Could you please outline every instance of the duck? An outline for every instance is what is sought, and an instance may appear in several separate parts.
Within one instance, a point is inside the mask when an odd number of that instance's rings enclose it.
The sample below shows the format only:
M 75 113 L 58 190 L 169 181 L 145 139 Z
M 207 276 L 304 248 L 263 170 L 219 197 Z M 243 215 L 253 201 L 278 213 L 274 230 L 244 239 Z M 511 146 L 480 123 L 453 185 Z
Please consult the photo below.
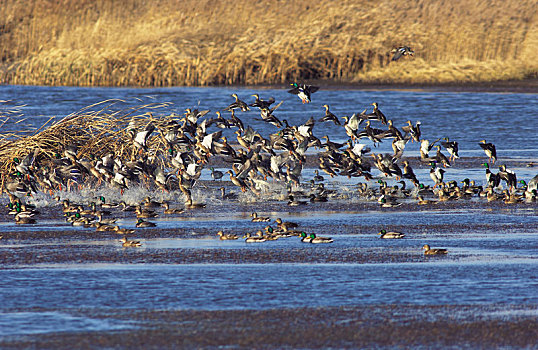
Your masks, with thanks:
M 135 230 L 133 229 L 120 228 L 120 227 L 116 225 L 117 226 L 113 226 L 113 231 L 118 234 L 131 234 L 135 232 Z
M 214 169 L 214 167 L 213 167 L 210 168 L 211 172 L 211 176 L 213 179 L 214 180 L 221 180 L 224 174 L 223 172 Z
M 159 207 L 163 205 L 163 202 L 154 201 L 148 196 L 147 195 L 144 199 L 144 200 L 142 203 L 144 206 L 148 208 Z
M 424 254 L 427 255 L 441 255 L 449 253 L 447 249 L 440 248 L 432 249 L 428 244 L 424 244 L 422 248 L 424 250 Z
M 121 243 L 122 241 L 122 246 L 125 247 L 139 247 L 141 246 L 141 242 L 140 241 L 128 240 L 127 237 L 122 237 L 120 240 Z
M 455 161 L 454 160 L 458 158 L 459 158 L 458 151 L 458 142 L 454 141 L 450 141 L 448 137 L 443 138 L 446 141 L 441 141 L 441 145 L 446 148 L 446 149 L 450 155 L 449 160 Z
M 412 56 L 414 55 L 414 51 L 408 46 L 401 46 L 391 50 L 391 54 L 392 52 L 394 54 L 391 60 L 391 61 L 395 61 L 402 57 L 407 55 Z
M 113 224 L 118 220 L 115 218 L 103 218 L 103 216 L 101 212 L 98 212 L 96 216 L 98 218 L 98 222 L 105 224 Z
M 305 205 L 309 202 L 305 201 L 297 200 L 294 195 L 290 194 L 289 196 L 288 194 L 288 203 L 287 201 L 288 206 L 298 206 Z
M 281 218 L 277 218 L 275 221 L 276 225 L 277 223 L 277 228 L 278 228 L 285 232 L 292 229 L 297 228 L 299 225 L 297 223 L 291 222 L 283 222 Z
M 418 196 L 417 197 L 417 205 L 428 205 L 437 203 L 436 201 L 430 200 L 426 200 L 420 195 Z
M 138 205 L 137 204 L 135 211 L 137 218 L 147 218 L 158 217 L 158 214 L 153 211 L 154 210 L 144 209 L 140 207 L 142 206 Z
M 333 239 L 328 237 L 320 237 L 313 233 L 311 233 L 310 236 L 310 243 L 314 244 L 327 243 L 332 243 L 333 241 Z
M 170 208 L 168 203 L 166 202 L 164 202 L 163 205 L 165 209 L 164 212 L 164 214 L 180 214 L 184 212 L 184 209 L 174 208 Z
M 435 163 L 436 162 L 431 162 L 430 177 L 434 182 L 434 188 L 442 183 L 445 171 L 446 170 L 437 167 Z
M 18 224 L 35 224 L 36 222 L 36 221 L 33 217 L 25 215 L 21 215 L 17 214 L 16 216 L 15 214 L 15 223 Z
M 260 230 L 258 230 L 255 236 L 253 236 L 249 233 L 248 233 L 242 238 L 245 238 L 245 242 L 248 243 L 259 243 L 264 242 L 266 241 L 266 237 L 263 236 L 263 232 Z
M 306 232 L 302 232 L 300 233 L 301 241 L 301 242 L 306 243 L 310 243 L 312 239 Z
M 110 209 L 117 208 L 121 205 L 118 203 L 106 203 L 106 200 L 104 196 L 99 196 L 99 200 L 101 201 L 101 205 L 100 203 L 101 208 L 106 208 Z
M 325 108 L 325 116 L 320 119 L 320 122 L 331 121 L 336 125 L 341 125 L 341 124 L 338 118 L 329 110 L 329 105 L 327 104 L 323 104 L 325 105 L 321 106 Z
M 378 202 L 381 206 L 382 207 L 388 208 L 391 207 L 397 207 L 403 204 L 401 203 L 396 201 L 395 199 L 391 198 L 387 198 L 385 194 L 383 194 L 379 197 Z
M 315 169 L 317 170 L 314 170 L 314 174 L 315 174 L 313 178 L 314 181 L 316 182 L 320 182 L 324 181 L 324 177 L 323 176 L 319 174 L 319 170 Z
M 496 150 L 496 149 L 493 143 L 487 143 L 485 139 L 480 141 L 479 145 L 484 151 L 486 155 L 492 162 L 493 165 L 497 159 Z
M 110 231 L 114 231 L 115 226 L 110 225 L 106 224 L 98 223 L 100 222 L 96 222 L 92 224 L 94 225 L 92 226 L 96 227 L 96 231 L 101 232 Z
M 220 240 L 237 240 L 238 238 L 238 236 L 234 234 L 224 234 L 223 231 L 218 231 L 217 234 L 218 235 Z
M 244 112 L 246 112 L 250 110 L 249 106 L 244 101 L 240 100 L 237 94 L 233 93 L 231 96 L 235 98 L 235 101 L 223 110 L 230 111 L 231 111 L 235 109 L 239 109 Z
M 378 233 L 380 236 L 380 238 L 385 239 L 400 239 L 406 236 L 405 235 L 405 234 L 398 232 L 390 231 L 388 232 L 384 229 L 383 229 Z
M 268 217 L 259 217 L 257 213 L 256 212 L 252 212 L 250 216 L 252 217 L 252 222 L 269 222 L 271 219 Z
M 311 101 L 311 94 L 314 93 L 319 90 L 319 87 L 315 86 L 307 85 L 305 84 L 291 83 L 292 89 L 288 90 L 288 93 L 290 93 L 298 96 L 301 100 L 303 104 L 306 103 L 310 103 Z
M 138 228 L 142 228 L 155 227 L 156 225 L 155 223 L 143 220 L 142 218 L 138 218 L 137 223 L 134 225 Z

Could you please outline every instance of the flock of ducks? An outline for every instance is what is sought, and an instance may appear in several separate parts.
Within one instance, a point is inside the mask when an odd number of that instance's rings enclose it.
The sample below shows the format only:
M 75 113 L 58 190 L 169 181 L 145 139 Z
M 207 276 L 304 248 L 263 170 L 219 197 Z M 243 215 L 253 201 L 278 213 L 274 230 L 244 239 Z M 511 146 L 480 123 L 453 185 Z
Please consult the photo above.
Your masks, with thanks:
M 75 190 L 83 186 L 99 186 L 104 184 L 121 193 L 132 186 L 145 186 L 167 192 L 179 190 L 185 199 L 183 208 L 170 208 L 168 203 L 155 202 L 148 198 L 134 207 L 121 202 L 122 210 L 133 210 L 138 218 L 137 227 L 150 224 L 143 220 L 159 215 L 151 208 L 162 207 L 165 215 L 180 214 L 189 209 L 205 208 L 206 204 L 193 201 L 192 190 L 211 157 L 219 156 L 231 165 L 225 172 L 211 168 L 211 178 L 220 182 L 227 174 L 231 183 L 242 192 L 249 192 L 261 199 L 270 194 L 271 183 L 279 183 L 286 187 L 289 206 L 300 206 L 315 202 L 325 202 L 340 195 L 338 191 L 326 189 L 321 171 L 330 177 L 343 176 L 350 178 L 362 177 L 367 181 L 357 184 L 356 195 L 369 200 L 375 200 L 384 208 L 401 206 L 402 201 L 425 205 L 474 197 L 511 204 L 524 201 L 536 202 L 538 175 L 527 182 L 517 179 L 515 172 L 501 164 L 497 173 L 491 171 L 489 163 L 495 164 L 497 157 L 495 146 L 483 140 L 477 144 L 484 150 L 489 162 L 484 162 L 486 183 L 484 187 L 468 179 L 444 182 L 444 173 L 459 158 L 457 142 L 446 137 L 431 142 L 422 137 L 420 120 L 413 123 L 410 119 L 400 128 L 381 111 L 378 103 L 372 102 L 373 110 L 340 117 L 331 112 L 329 104 L 324 104 L 319 119 L 311 117 L 301 125 L 291 125 L 284 119 L 279 119 L 275 112 L 283 102 L 274 105 L 275 98 L 264 100 L 257 94 L 251 95 L 256 99 L 250 104 L 233 94 L 234 101 L 216 113 L 216 117 L 208 117 L 209 110 L 186 109 L 184 116 L 170 121 L 166 126 L 156 127 L 150 120 L 145 124 L 132 120 L 127 129 L 132 138 L 130 159 L 123 159 L 111 153 L 79 159 L 78 144 L 62 145 L 54 160 L 37 157 L 38 150 L 30 150 L 23 159 L 13 158 L 13 173 L 8 175 L 2 189 L 10 195 L 9 209 L 17 224 L 34 224 L 36 211 L 25 200 L 30 194 L 40 191 L 54 193 L 58 190 Z M 88 209 L 63 202 L 63 209 L 72 225 L 95 226 L 98 231 L 110 231 L 126 234 L 130 233 L 105 220 L 104 208 L 113 208 L 102 198 L 98 209 L 94 202 Z M 418 179 L 408 160 L 403 157 L 408 142 L 420 144 L 420 162 L 430 168 L 429 175 L 435 185 L 429 187 Z M 267 128 L 279 128 L 266 138 L 241 120 L 236 113 L 247 112 L 256 107 Z M 331 123 L 341 128 L 348 138 L 346 142 L 339 143 L 330 140 L 328 136 L 316 137 L 313 130 L 323 131 L 322 123 Z M 305 184 L 302 172 L 307 158 L 307 151 L 313 148 L 321 150 L 317 155 L 319 163 L 313 178 Z M 304 103 L 309 103 L 319 87 L 305 84 L 293 83 L 289 93 L 295 95 Z M 166 150 L 149 150 L 148 139 L 154 133 L 159 133 L 166 142 Z M 360 142 L 363 138 L 375 148 L 382 141 L 391 140 L 393 153 L 377 154 L 366 144 Z M 276 224 L 280 227 L 271 234 L 260 232 L 248 238 L 252 241 L 267 240 L 278 234 L 282 224 Z M 414 53 L 409 47 L 400 47 L 395 52 L 394 60 Z M 222 134 L 225 129 L 235 129 L 236 142 L 230 142 Z M 228 193 L 221 187 L 221 200 L 237 200 L 237 193 Z M 317 243 L 321 238 L 308 235 L 304 240 Z M 396 179 L 398 185 L 389 186 L 384 179 Z M 386 231 L 381 238 L 402 238 L 392 236 Z M 124 246 L 136 246 L 135 242 L 125 241 Z M 378 169 L 380 176 L 371 174 L 373 169 Z M 253 220 L 260 221 L 267 219 L 254 216 Z M 230 113 L 226 119 L 222 113 Z M 443 147 L 449 156 L 443 154 Z

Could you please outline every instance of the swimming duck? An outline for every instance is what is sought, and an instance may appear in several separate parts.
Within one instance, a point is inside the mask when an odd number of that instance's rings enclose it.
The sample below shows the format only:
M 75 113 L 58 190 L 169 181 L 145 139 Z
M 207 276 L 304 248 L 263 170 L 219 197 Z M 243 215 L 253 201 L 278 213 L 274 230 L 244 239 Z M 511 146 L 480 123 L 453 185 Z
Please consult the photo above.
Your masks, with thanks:
M 147 196 L 143 199 L 145 200 L 141 203 L 146 207 L 149 208 L 155 207 L 159 207 L 163 205 L 163 203 L 161 202 L 156 201 L 152 200 L 151 199 L 149 196 Z
M 435 204 L 436 202 L 437 201 L 429 200 L 425 200 L 421 195 L 417 196 L 417 205 L 424 205 Z
M 114 231 L 115 226 L 110 225 L 106 224 L 98 223 L 100 222 L 96 222 L 92 224 L 92 225 L 96 227 L 96 231 L 101 232 L 110 231 Z
M 395 53 L 394 54 L 391 60 L 394 61 L 395 61 L 402 57 L 407 55 L 412 56 L 414 55 L 414 51 L 408 46 L 401 46 L 392 50 L 391 49 L 391 53 Z
M 307 234 L 306 232 L 302 232 L 300 233 L 301 241 L 301 242 L 306 243 L 311 243 L 312 238 L 308 235 Z
M 210 168 L 211 172 L 211 177 L 215 180 L 221 180 L 223 176 L 224 173 L 220 171 L 214 169 L 214 167 L 212 167 Z
M 15 223 L 18 224 L 35 224 L 36 222 L 36 221 L 33 217 L 25 215 L 21 215 L 17 214 L 15 216 Z
M 318 91 L 319 87 L 315 86 L 308 85 L 302 84 L 300 85 L 296 83 L 291 83 L 293 84 L 289 84 L 294 87 L 287 92 L 298 96 L 301 100 L 303 104 L 306 103 L 310 103 L 311 101 L 311 94 L 317 91 Z
M 381 206 L 382 207 L 388 208 L 391 207 L 397 207 L 403 204 L 398 202 L 393 198 L 386 198 L 388 197 L 384 194 L 382 194 L 378 200 L 378 202 Z
M 493 165 L 497 159 L 496 150 L 494 144 L 490 143 L 486 143 L 486 140 L 481 140 L 479 144 L 479 145 L 484 151 L 486 155 L 492 161 Z
M 383 229 L 378 233 L 380 236 L 380 238 L 385 239 L 400 239 L 406 236 L 405 235 L 405 234 L 398 232 L 390 231 L 388 232 L 384 229 Z
M 245 242 L 248 243 L 259 243 L 264 242 L 266 241 L 266 237 L 263 236 L 263 232 L 260 230 L 259 229 L 256 233 L 256 236 L 253 236 L 249 233 L 248 233 L 242 238 L 245 238 Z
M 305 201 L 297 200 L 294 195 L 290 194 L 289 196 L 288 194 L 288 200 L 287 204 L 290 206 L 298 206 L 305 205 L 309 202 Z
M 269 222 L 270 220 L 270 218 L 268 217 L 259 217 L 257 213 L 255 212 L 254 212 L 250 215 L 252 218 L 251 222 Z
M 277 218 L 275 221 L 277 225 L 277 229 L 278 228 L 285 232 L 294 228 L 298 228 L 296 227 L 300 226 L 296 223 L 292 222 L 283 222 L 281 218 Z
M 101 202 L 100 206 L 103 208 L 116 208 L 120 206 L 120 204 L 118 203 L 106 203 L 106 200 L 104 196 L 99 196 L 99 199 Z
M 158 217 L 158 214 L 156 213 L 152 210 L 146 209 L 141 209 L 143 208 L 139 205 L 137 205 L 135 209 L 135 211 L 137 218 L 147 218 Z
M 156 224 L 152 222 L 146 221 L 141 218 L 140 217 L 137 221 L 136 225 L 134 225 L 138 228 L 156 227 Z
M 317 234 L 312 233 L 311 235 L 310 233 L 310 243 L 316 244 L 323 243 L 332 243 L 333 241 L 333 239 L 328 237 L 322 237 L 315 235 Z
M 427 244 L 426 244 L 421 248 L 424 250 L 424 254 L 427 255 L 439 255 L 446 254 L 448 253 L 447 249 L 438 248 L 434 249 L 430 248 L 431 247 Z
M 314 170 L 314 174 L 315 174 L 313 178 L 314 181 L 319 182 L 320 182 L 324 181 L 324 177 L 323 176 L 319 174 L 319 170 L 315 169 L 317 170 Z
M 120 227 L 116 225 L 116 226 L 113 227 L 113 231 L 118 234 L 131 234 L 135 232 L 135 230 L 133 229 L 120 228 Z
M 164 212 L 164 214 L 180 214 L 184 212 L 184 209 L 172 208 L 170 208 L 168 203 L 166 202 L 164 202 L 163 205 L 165 209 Z
M 103 216 L 101 212 L 98 212 L 96 216 L 98 218 L 98 222 L 105 224 L 113 224 L 118 220 L 115 218 L 103 218 Z
M 121 243 L 122 241 L 122 246 L 125 247 L 139 247 L 141 246 L 141 242 L 139 241 L 129 240 L 125 237 L 122 237 L 120 240 Z
M 223 231 L 218 231 L 217 234 L 218 235 L 220 240 L 237 240 L 238 238 L 238 236 L 234 234 L 224 234 Z

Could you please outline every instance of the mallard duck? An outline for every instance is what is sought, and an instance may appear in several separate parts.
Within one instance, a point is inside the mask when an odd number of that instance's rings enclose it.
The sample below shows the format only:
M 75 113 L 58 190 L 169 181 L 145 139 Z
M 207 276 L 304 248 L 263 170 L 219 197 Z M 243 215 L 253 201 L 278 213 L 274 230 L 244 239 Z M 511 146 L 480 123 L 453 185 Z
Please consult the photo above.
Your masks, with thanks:
M 287 92 L 298 96 L 301 100 L 303 104 L 306 103 L 310 103 L 311 101 L 311 94 L 317 91 L 318 91 L 319 87 L 315 86 L 307 85 L 303 84 L 299 85 L 298 83 L 291 83 L 293 84 L 289 84 L 294 87 Z
M 317 170 L 314 170 L 314 174 L 315 174 L 313 178 L 314 181 L 319 182 L 320 182 L 324 181 L 324 177 L 323 176 L 319 174 L 319 170 L 315 169 Z
M 424 254 L 427 255 L 439 255 L 446 254 L 448 253 L 447 249 L 441 249 L 439 248 L 435 249 L 431 249 L 429 245 L 427 244 L 426 244 L 421 248 L 424 250 Z
M 408 46 L 401 46 L 392 50 L 391 49 L 391 53 L 395 53 L 394 54 L 391 60 L 394 61 L 395 61 L 402 57 L 407 55 L 412 56 L 414 55 L 414 51 Z
M 36 222 L 36 221 L 33 217 L 24 215 L 20 215 L 19 214 L 15 215 L 15 220 L 16 224 L 35 224 Z
M 294 228 L 297 228 L 299 225 L 297 223 L 291 222 L 285 222 L 280 219 L 282 218 L 278 218 L 274 221 L 276 222 L 278 228 L 285 232 Z
M 235 101 L 223 110 L 230 111 L 231 111 L 235 109 L 239 109 L 244 112 L 249 111 L 250 109 L 248 105 L 243 101 L 239 99 L 237 94 L 233 93 L 235 94 L 230 95 L 235 98 Z
M 238 236 L 234 234 L 224 234 L 223 231 L 218 231 L 217 234 L 218 235 L 220 240 L 237 240 L 238 238 Z
M 250 215 L 252 218 L 251 222 L 269 222 L 271 219 L 268 217 L 258 217 L 258 214 L 255 212 L 254 212 Z
M 120 204 L 118 203 L 106 203 L 106 200 L 104 196 L 99 196 L 99 199 L 101 202 L 100 206 L 103 208 L 116 208 L 120 206 Z
M 445 171 L 446 170 L 437 167 L 434 161 L 431 164 L 430 174 L 430 178 L 434 181 L 434 188 L 442 183 Z
M 206 207 L 206 203 L 197 202 L 193 202 L 192 198 L 187 198 L 186 202 L 185 203 L 185 208 L 188 209 L 201 209 Z
M 146 196 L 141 204 L 142 204 L 146 207 L 149 208 L 155 207 L 159 207 L 163 205 L 163 202 L 160 202 L 152 200 L 149 196 Z
M 450 141 L 448 137 L 443 138 L 446 141 L 441 141 L 441 145 L 446 148 L 449 154 L 450 154 L 450 158 L 448 159 L 454 160 L 458 158 L 459 158 L 458 151 L 458 142 L 454 141 Z
M 401 203 L 396 201 L 395 199 L 391 198 L 387 198 L 385 194 L 384 194 L 379 197 L 378 202 L 381 206 L 382 207 L 388 208 L 391 207 L 397 207 L 403 204 Z
M 260 230 L 259 229 L 256 233 L 256 236 L 253 236 L 249 233 L 248 233 L 242 238 L 245 238 L 245 242 L 248 243 L 259 243 L 264 242 L 266 241 L 266 237 L 263 236 L 263 232 Z
M 152 222 L 146 221 L 141 218 L 140 218 L 136 221 L 138 222 L 134 225 L 138 228 L 156 227 L 156 224 Z
M 92 225 L 96 227 L 96 231 L 101 232 L 110 231 L 114 231 L 115 226 L 110 225 L 106 224 L 98 223 L 100 222 L 96 222 Z
M 120 228 L 120 227 L 116 225 L 117 226 L 113 226 L 113 231 L 118 234 L 131 234 L 135 232 L 135 230 L 133 229 Z
M 213 167 L 210 168 L 211 172 L 211 176 L 213 179 L 214 180 L 221 180 L 224 174 L 223 172 L 214 169 L 214 167 Z
M 170 208 L 168 203 L 166 202 L 164 202 L 163 205 L 165 209 L 164 212 L 164 214 L 180 214 L 184 212 L 184 209 L 172 208 Z
M 481 140 L 479 144 L 479 145 L 484 151 L 487 157 L 489 157 L 493 164 L 494 164 L 497 159 L 496 150 L 494 144 L 490 143 L 486 143 L 486 140 Z
M 287 204 L 290 206 L 296 206 L 305 205 L 309 202 L 305 201 L 297 200 L 294 195 L 290 194 L 289 196 L 288 194 L 288 200 Z
M 327 104 L 323 104 L 325 105 L 321 106 L 325 108 L 325 116 L 320 119 L 320 122 L 331 121 L 336 125 L 341 125 L 341 124 L 338 118 L 329 110 L 329 105 Z
M 158 217 L 158 214 L 156 213 L 152 210 L 146 209 L 142 209 L 140 205 L 137 205 L 135 209 L 135 211 L 137 218 L 147 218 Z
M 306 232 L 302 232 L 300 233 L 301 241 L 301 242 L 306 243 L 310 243 L 312 239 Z
M 500 184 L 500 179 L 499 174 L 493 173 L 489 168 L 489 163 L 485 162 L 487 163 L 483 163 L 483 164 L 486 169 L 486 175 L 487 187 L 497 188 Z
M 502 164 L 504 165 L 499 166 L 499 170 L 498 175 L 500 179 L 505 181 L 506 185 L 512 190 L 516 188 L 517 184 L 517 177 L 514 171 L 507 169 L 506 165 Z
M 417 196 L 417 205 L 428 205 L 437 203 L 436 201 L 430 200 L 425 200 L 421 195 Z
M 317 234 L 312 233 L 311 235 L 310 233 L 310 243 L 316 244 L 323 243 L 332 243 L 333 241 L 333 239 L 328 237 L 322 237 L 315 235 Z
M 380 236 L 380 238 L 385 239 L 400 239 L 406 236 L 405 235 L 405 234 L 398 232 L 390 231 L 388 232 L 384 229 L 383 229 L 378 233 Z
M 122 237 L 120 240 L 121 243 L 122 241 L 122 246 L 125 247 L 139 247 L 141 246 L 141 242 L 140 241 L 128 240 L 127 237 Z

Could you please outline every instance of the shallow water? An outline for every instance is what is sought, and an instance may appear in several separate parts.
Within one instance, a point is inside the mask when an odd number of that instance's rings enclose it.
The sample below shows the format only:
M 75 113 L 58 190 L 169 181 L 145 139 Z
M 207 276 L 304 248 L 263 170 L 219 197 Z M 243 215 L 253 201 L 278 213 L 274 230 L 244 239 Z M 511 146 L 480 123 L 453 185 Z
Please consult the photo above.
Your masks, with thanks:
M 39 219 L 36 225 L 20 226 L 11 221 L 0 222 L 5 239 L 0 240 L 0 254 L 27 255 L 36 262 L 6 264 L 0 268 L 0 336 L 47 334 L 56 332 L 111 331 L 138 327 L 128 322 L 110 321 L 72 314 L 66 309 L 101 310 L 103 309 L 157 310 L 263 310 L 302 307 L 345 307 L 366 305 L 508 305 L 530 307 L 522 314 L 535 317 L 538 303 L 536 272 L 538 267 L 538 226 L 537 204 L 500 207 L 475 206 L 480 200 L 475 198 L 456 208 L 447 208 L 444 205 L 388 211 L 378 207 L 362 207 L 365 201 L 356 197 L 331 201 L 338 203 L 334 209 L 325 208 L 323 203 L 292 210 L 277 198 L 282 188 L 271 185 L 275 198 L 269 204 L 257 205 L 240 193 L 240 203 L 220 201 L 216 186 L 194 188 L 195 199 L 209 203 L 207 209 L 151 219 L 157 223 L 160 234 L 149 230 L 136 230 L 135 238 L 142 241 L 141 249 L 122 249 L 118 236 L 93 234 L 93 229 L 73 228 L 59 216 Z M 538 161 L 538 100 L 535 94 L 421 92 L 422 91 L 321 90 L 313 95 L 313 102 L 303 106 L 296 97 L 277 89 L 252 90 L 243 88 L 167 88 L 168 89 L 66 88 L 0 86 L 0 100 L 13 100 L 10 104 L 28 104 L 20 110 L 29 118 L 18 125 L 15 118 L 5 123 L 2 130 L 39 126 L 54 115 L 59 119 L 88 105 L 107 99 L 123 99 L 117 108 L 149 102 L 173 102 L 161 112 L 182 114 L 186 106 L 220 110 L 232 102 L 230 94 L 236 91 L 243 100 L 253 100 L 249 95 L 258 91 L 264 99 L 274 96 L 277 101 L 285 101 L 275 114 L 291 124 L 301 124 L 311 116 L 321 119 L 324 111 L 321 105 L 328 102 L 333 112 L 340 116 L 361 111 L 375 101 L 386 116 L 392 118 L 398 127 L 408 120 L 422 120 L 422 137 L 432 140 L 445 136 L 460 142 L 460 156 L 486 158 L 477 144 L 482 138 L 496 144 L 500 160 Z M 252 245 L 242 241 L 221 241 L 215 238 L 215 231 L 222 229 L 236 233 L 253 232 L 267 224 L 253 224 L 249 216 L 255 210 L 262 216 L 278 217 L 297 222 L 309 232 L 333 237 L 336 241 L 330 245 L 303 244 L 296 237 Z M 76 201 L 102 194 L 115 201 L 123 199 L 135 203 L 148 193 L 141 189 L 130 189 L 122 197 L 103 188 L 91 194 L 61 193 L 62 196 Z M 461 181 L 465 177 L 484 183 L 484 171 L 479 164 L 446 170 L 445 180 Z M 314 134 L 319 137 L 328 134 L 333 141 L 344 141 L 345 132 L 331 124 L 316 123 Z M 276 131 L 276 128 L 256 120 L 257 112 L 237 113 L 245 123 L 267 134 Z M 328 180 L 327 187 L 352 194 L 358 180 L 341 177 Z M 449 249 L 449 255 L 440 257 L 424 257 L 420 248 L 424 243 Z M 382 227 L 407 233 L 403 240 L 379 240 L 377 233 Z M 537 169 L 523 166 L 513 168 L 521 179 L 530 180 Z M 122 212 L 118 222 L 122 227 L 134 228 L 134 218 Z M 431 184 L 427 167 L 418 167 L 414 171 L 425 184 Z M 72 255 L 112 257 L 109 261 L 68 259 Z M 49 195 L 34 198 L 45 209 L 56 203 Z M 176 194 L 149 193 L 154 196 L 172 199 L 176 205 L 183 200 Z M 418 144 L 407 144 L 406 155 L 418 156 Z M 516 314 L 484 311 L 484 316 L 502 318 Z M 304 169 L 303 182 L 313 178 L 313 169 Z M 391 152 L 390 142 L 385 142 L 375 151 Z M 24 236 L 29 231 L 42 232 L 44 237 Z M 204 169 L 201 180 L 210 180 L 209 170 Z M 162 263 L 144 263 L 144 255 Z M 180 260 L 178 257 L 192 256 L 196 263 Z M 287 254 L 287 263 L 273 261 Z M 226 190 L 239 192 L 225 183 Z M 239 262 L 227 262 L 230 255 Z

